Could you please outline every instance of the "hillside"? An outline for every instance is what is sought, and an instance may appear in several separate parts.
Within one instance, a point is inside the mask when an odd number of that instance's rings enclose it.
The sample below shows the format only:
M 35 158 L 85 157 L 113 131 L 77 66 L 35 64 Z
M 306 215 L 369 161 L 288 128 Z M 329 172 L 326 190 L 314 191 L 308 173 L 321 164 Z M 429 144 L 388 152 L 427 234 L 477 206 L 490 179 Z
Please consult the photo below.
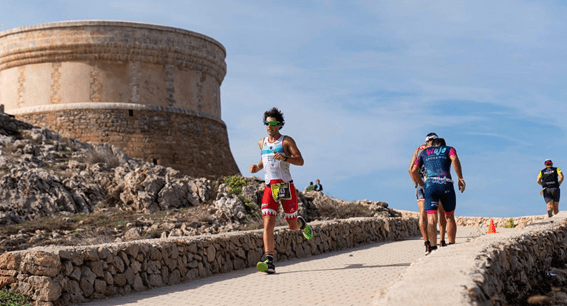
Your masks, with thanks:
M 0 253 L 44 245 L 82 245 L 148 238 L 187 236 L 261 228 L 260 202 L 264 184 L 259 178 L 234 176 L 214 180 L 186 176 L 175 170 L 128 157 L 116 147 L 107 145 L 96 146 L 63 136 L 46 129 L 32 126 L 5 114 L 0 114 Z M 387 217 L 400 215 L 385 203 L 365 200 L 350 202 L 332 198 L 317 192 L 298 192 L 300 212 L 308 221 L 363 216 L 380 216 Z M 280 225 L 286 223 L 281 215 L 278 219 Z

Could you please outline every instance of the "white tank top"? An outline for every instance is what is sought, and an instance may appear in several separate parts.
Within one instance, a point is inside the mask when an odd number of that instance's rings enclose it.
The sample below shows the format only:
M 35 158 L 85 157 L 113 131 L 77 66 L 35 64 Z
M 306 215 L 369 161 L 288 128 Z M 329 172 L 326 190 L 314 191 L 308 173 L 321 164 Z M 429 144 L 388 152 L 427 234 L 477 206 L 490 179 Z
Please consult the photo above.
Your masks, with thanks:
M 268 142 L 268 137 L 264 138 L 261 154 L 265 172 L 265 180 L 266 184 L 269 184 L 271 180 L 282 180 L 285 182 L 290 182 L 292 179 L 289 169 L 290 162 L 284 162 L 286 161 L 274 159 L 274 153 L 279 153 L 285 155 L 283 147 L 283 143 L 284 135 L 283 135 L 273 143 Z

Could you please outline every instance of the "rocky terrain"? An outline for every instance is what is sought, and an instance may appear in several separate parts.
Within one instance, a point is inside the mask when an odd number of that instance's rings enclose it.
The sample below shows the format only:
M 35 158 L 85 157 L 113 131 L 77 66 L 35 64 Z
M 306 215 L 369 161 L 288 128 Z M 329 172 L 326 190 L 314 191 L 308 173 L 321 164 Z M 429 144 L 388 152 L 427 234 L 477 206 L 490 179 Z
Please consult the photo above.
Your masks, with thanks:
M 221 178 L 214 180 L 186 176 L 175 170 L 128 157 L 116 147 L 107 145 L 96 146 L 63 136 L 46 129 L 32 126 L 5 114 L 0 114 L 0 253 L 45 245 L 81 245 L 148 238 L 195 235 L 261 228 L 260 203 L 264 185 L 260 179 L 253 177 L 245 178 L 238 176 Z M 389 208 L 387 203 L 363 200 L 352 202 L 335 199 L 318 192 L 298 192 L 300 212 L 308 221 L 363 216 L 400 216 L 399 212 Z M 282 215 L 278 218 L 280 226 L 284 224 L 284 219 Z

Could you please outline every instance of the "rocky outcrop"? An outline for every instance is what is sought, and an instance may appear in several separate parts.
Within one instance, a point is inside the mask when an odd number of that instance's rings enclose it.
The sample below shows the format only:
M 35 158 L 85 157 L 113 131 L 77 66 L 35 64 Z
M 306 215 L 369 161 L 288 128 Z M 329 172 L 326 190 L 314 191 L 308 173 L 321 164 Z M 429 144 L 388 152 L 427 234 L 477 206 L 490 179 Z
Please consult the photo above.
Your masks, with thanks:
M 5 114 L 0 114 L 0 225 L 7 225 L 54 215 L 68 215 L 93 212 L 102 207 L 116 207 L 123 210 L 150 213 L 157 211 L 199 206 L 206 202 L 213 205 L 206 208 L 212 212 L 213 223 L 218 227 L 230 225 L 237 228 L 240 224 L 256 220 L 259 215 L 264 182 L 256 178 L 244 178 L 246 184 L 236 193 L 225 183 L 204 178 L 195 178 L 183 175 L 179 171 L 130 158 L 115 146 L 107 145 L 96 146 L 73 139 L 64 137 L 44 128 L 38 128 L 19 121 Z M 363 201 L 351 202 L 334 199 L 318 192 L 302 193 L 298 189 L 299 213 L 308 220 L 320 219 L 319 211 L 330 207 L 334 209 L 351 205 L 365 207 L 369 213 L 360 215 L 354 213 L 347 216 L 373 216 L 390 217 L 399 215 L 384 202 Z
M 262 230 L 260 230 L 205 236 L 148 240 L 83 247 L 65 247 L 34 249 L 0 254 L 0 286 L 12 285 L 12 290 L 17 290 L 43 305 L 68 305 L 146 290 L 152 288 L 175 284 L 199 278 L 254 266 L 263 254 Z M 312 223 L 315 238 L 305 241 L 300 231 L 291 231 L 284 227 L 277 227 L 274 233 L 276 241 L 275 255 L 277 261 L 303 257 L 350 248 L 360 245 L 379 241 L 396 240 L 417 235 L 419 231 L 416 219 L 388 218 L 354 218 L 349 220 L 321 221 Z

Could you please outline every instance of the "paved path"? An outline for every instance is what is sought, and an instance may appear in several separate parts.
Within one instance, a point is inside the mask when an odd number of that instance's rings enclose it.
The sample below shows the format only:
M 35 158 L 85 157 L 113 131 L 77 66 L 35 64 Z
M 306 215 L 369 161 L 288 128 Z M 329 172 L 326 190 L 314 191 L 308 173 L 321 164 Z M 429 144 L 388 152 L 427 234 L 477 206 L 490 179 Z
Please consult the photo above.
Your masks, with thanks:
M 130 305 L 152 306 L 165 305 L 171 306 L 184 305 L 251 305 L 255 304 L 280 305 L 371 305 L 374 296 L 395 282 L 400 274 L 404 272 L 414 260 L 425 257 L 422 239 L 415 237 L 401 241 L 375 243 L 347 250 L 276 263 L 276 274 L 272 275 L 257 272 L 255 267 L 218 275 L 177 285 L 159 288 L 147 291 L 81 305 L 87 306 Z M 476 228 L 459 227 L 456 243 L 463 243 L 470 239 L 481 235 L 481 231 Z

